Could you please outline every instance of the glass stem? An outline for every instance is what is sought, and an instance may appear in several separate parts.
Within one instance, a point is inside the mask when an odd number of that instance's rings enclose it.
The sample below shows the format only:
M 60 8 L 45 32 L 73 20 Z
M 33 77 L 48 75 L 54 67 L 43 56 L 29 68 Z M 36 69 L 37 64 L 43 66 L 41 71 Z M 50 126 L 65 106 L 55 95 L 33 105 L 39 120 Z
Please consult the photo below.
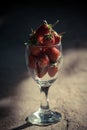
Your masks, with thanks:
M 51 86 L 48 86 L 44 87 L 46 86 L 42 86 L 40 87 L 41 99 L 41 104 L 40 105 L 41 109 L 48 110 L 49 110 L 49 104 L 48 95 L 49 87 Z

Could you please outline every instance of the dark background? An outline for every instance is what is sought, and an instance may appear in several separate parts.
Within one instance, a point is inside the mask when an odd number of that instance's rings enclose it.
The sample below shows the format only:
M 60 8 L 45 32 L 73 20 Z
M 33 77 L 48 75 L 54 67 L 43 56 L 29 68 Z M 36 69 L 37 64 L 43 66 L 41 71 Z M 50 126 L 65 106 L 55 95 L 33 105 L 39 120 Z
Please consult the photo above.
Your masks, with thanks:
M 0 5 L 0 47 L 3 48 L 3 47 L 7 48 L 12 47 L 16 45 L 23 45 L 23 43 L 27 41 L 28 38 L 28 34 L 30 33 L 30 28 L 36 29 L 39 24 L 41 24 L 44 19 L 45 19 L 49 22 L 47 23 L 54 23 L 58 18 L 60 22 L 59 23 L 54 29 L 60 33 L 62 32 L 66 32 L 66 33 L 63 38 L 63 43 L 64 48 L 79 47 L 86 47 L 86 45 L 87 37 L 86 39 L 87 33 L 86 31 L 87 27 L 87 20 L 86 9 L 86 5 L 84 1 L 80 2 L 72 1 L 47 1 L 39 1 L 41 2 L 35 1 L 24 1 L 18 2 L 10 1 L 12 2 L 6 1 L 8 2 L 3 1 Z

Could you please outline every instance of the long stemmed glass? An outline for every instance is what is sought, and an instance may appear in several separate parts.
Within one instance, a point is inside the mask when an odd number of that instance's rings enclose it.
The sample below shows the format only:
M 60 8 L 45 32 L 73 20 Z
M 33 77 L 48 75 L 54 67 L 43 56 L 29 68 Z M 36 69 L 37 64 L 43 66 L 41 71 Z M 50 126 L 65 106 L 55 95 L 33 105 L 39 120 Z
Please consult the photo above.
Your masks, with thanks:
M 25 53 L 26 63 L 28 70 L 29 73 L 32 77 L 39 87 L 41 95 L 40 94 L 41 101 L 39 109 L 35 112 L 28 116 L 27 117 L 27 122 L 29 122 L 33 124 L 44 126 L 56 123 L 61 120 L 61 113 L 55 112 L 50 109 L 48 97 L 48 93 L 49 89 L 53 83 L 57 80 L 59 71 L 60 71 L 62 62 L 62 57 L 63 59 L 62 52 L 62 47 L 61 40 L 58 44 L 49 46 L 33 46 L 26 44 L 26 48 Z M 35 56 L 31 55 L 32 48 L 34 50 L 38 50 L 40 52 L 39 56 Z M 49 57 L 52 61 L 52 62 L 49 61 Z

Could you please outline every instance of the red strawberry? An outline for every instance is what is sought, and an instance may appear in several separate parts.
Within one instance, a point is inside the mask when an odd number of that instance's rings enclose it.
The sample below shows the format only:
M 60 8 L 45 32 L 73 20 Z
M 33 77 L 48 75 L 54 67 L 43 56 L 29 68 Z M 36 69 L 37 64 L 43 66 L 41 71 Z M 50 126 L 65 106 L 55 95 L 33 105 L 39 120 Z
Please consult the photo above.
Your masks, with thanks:
M 36 36 L 39 36 L 44 35 L 48 33 L 49 33 L 49 32 L 51 28 L 51 26 L 49 24 L 45 23 L 41 25 L 40 25 L 36 31 Z
M 48 56 L 46 54 L 42 53 L 38 56 L 38 64 L 40 68 L 42 68 L 48 66 L 50 62 Z
M 37 40 L 40 45 L 43 44 L 43 36 L 39 36 L 38 35 Z
M 55 43 L 56 44 L 58 44 L 60 42 L 61 38 L 61 37 L 56 31 L 52 31 L 53 37 L 54 35 Z
M 52 48 L 48 48 L 46 51 L 46 55 L 47 54 L 51 62 L 56 62 L 60 54 L 60 51 L 55 47 L 50 47 Z
M 37 68 L 37 75 L 40 79 L 41 78 L 47 73 L 47 67 L 43 68 L 40 68 L 38 65 Z
M 43 45 L 49 46 L 54 44 L 55 43 L 55 39 L 53 35 L 52 37 L 52 34 L 48 34 L 44 36 L 43 41 Z
M 28 66 L 33 69 L 36 68 L 36 62 L 35 64 L 36 60 L 35 58 L 31 53 L 28 57 Z
M 44 35 L 48 34 L 50 32 L 51 28 L 51 26 L 49 24 L 45 23 L 41 25 L 40 25 L 36 31 L 35 36 L 38 42 L 41 43 L 42 43 L 42 42 Z
M 58 71 L 58 67 L 54 66 L 48 68 L 48 73 L 50 77 L 56 76 L 55 75 Z
M 29 48 L 32 54 L 32 55 L 37 56 L 40 54 L 41 50 L 41 48 L 37 46 L 30 46 Z

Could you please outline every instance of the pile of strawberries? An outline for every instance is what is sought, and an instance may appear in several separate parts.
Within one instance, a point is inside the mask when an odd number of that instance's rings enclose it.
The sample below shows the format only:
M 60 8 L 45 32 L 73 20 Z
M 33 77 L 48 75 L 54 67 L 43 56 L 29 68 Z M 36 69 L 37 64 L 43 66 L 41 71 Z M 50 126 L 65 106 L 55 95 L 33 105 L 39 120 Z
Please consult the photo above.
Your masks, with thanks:
M 61 42 L 61 35 L 60 35 L 53 29 L 53 25 L 47 23 L 47 21 L 43 21 L 45 22 L 39 26 L 34 32 L 33 30 L 29 37 L 29 49 L 28 62 L 29 60 L 28 64 L 29 68 L 34 69 L 35 69 L 36 72 L 38 77 L 41 78 L 42 78 L 47 72 L 50 77 L 56 76 L 54 75 L 56 74 L 58 70 L 58 65 L 57 67 L 56 63 L 60 55 L 60 53 L 59 49 L 55 46 Z

